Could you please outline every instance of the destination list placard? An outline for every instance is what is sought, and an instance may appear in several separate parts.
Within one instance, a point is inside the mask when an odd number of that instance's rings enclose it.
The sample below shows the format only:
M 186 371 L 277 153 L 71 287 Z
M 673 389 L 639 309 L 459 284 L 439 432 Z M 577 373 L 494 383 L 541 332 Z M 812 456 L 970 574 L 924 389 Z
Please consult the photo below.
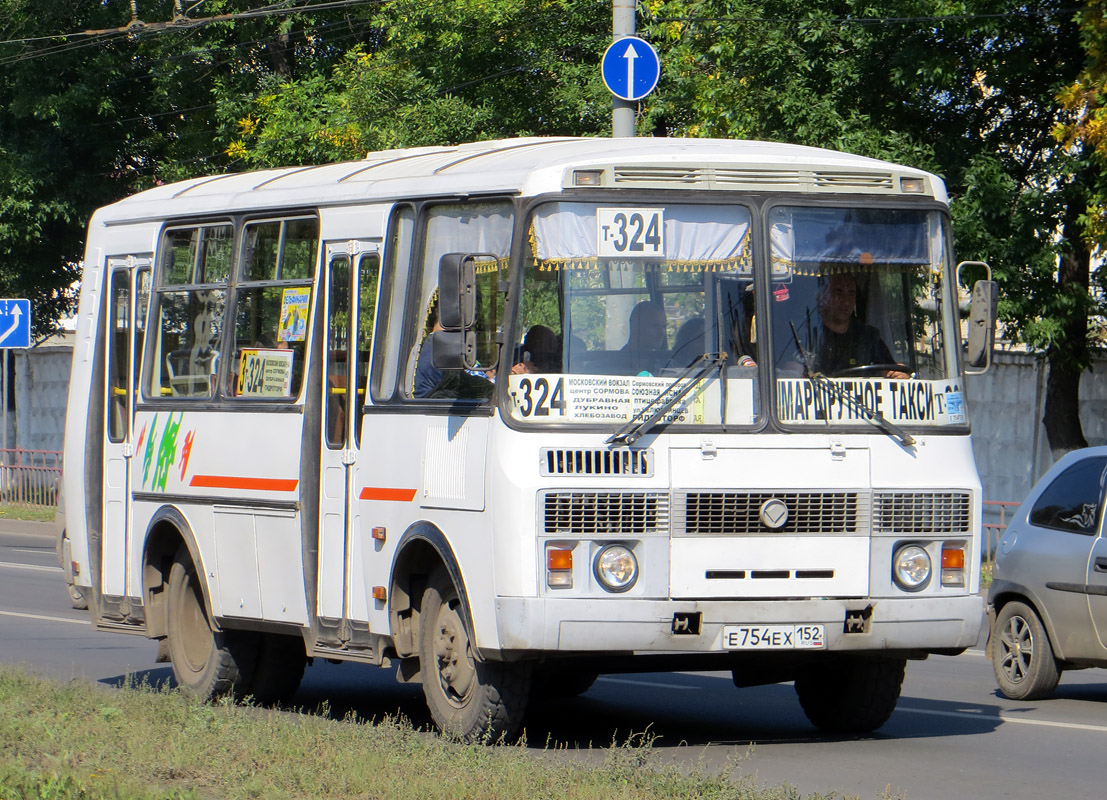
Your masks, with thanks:
M 674 384 L 674 378 L 635 376 L 574 375 L 528 375 L 509 375 L 509 395 L 512 405 L 512 416 L 516 419 L 541 422 L 624 423 L 632 419 L 663 392 L 678 390 L 686 385 L 690 379 Z M 676 404 L 660 421 L 666 424 L 721 424 L 721 387 L 717 377 L 703 380 Z M 729 380 L 727 387 L 727 420 L 733 424 L 748 424 L 753 421 L 753 379 Z

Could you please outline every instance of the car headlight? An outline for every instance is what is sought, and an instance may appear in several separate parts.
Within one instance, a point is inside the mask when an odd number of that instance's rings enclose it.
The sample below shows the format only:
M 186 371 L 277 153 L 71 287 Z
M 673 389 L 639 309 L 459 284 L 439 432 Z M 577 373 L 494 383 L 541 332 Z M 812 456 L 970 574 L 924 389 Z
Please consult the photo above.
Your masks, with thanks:
M 639 571 L 638 564 L 633 552 L 629 547 L 619 544 L 612 544 L 604 547 L 597 552 L 594 561 L 594 573 L 597 579 L 605 589 L 611 592 L 624 592 L 630 589 L 636 582 Z
M 926 587 L 929 582 L 932 571 L 932 564 L 930 556 L 922 546 L 915 544 L 908 544 L 897 549 L 894 554 L 892 567 L 893 579 L 898 586 L 906 591 L 919 591 Z

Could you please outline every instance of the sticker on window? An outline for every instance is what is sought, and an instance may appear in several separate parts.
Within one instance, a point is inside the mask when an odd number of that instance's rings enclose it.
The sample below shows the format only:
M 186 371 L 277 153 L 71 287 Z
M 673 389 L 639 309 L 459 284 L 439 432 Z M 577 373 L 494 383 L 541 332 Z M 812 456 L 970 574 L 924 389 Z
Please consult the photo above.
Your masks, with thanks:
M 294 351 L 275 349 L 244 349 L 241 354 L 237 387 L 237 396 L 251 398 L 286 398 L 291 396 L 291 382 Z
M 279 326 L 278 331 L 278 341 L 285 342 L 300 342 L 305 341 L 307 320 L 310 298 L 310 288 L 306 287 L 284 288 L 282 295 Z

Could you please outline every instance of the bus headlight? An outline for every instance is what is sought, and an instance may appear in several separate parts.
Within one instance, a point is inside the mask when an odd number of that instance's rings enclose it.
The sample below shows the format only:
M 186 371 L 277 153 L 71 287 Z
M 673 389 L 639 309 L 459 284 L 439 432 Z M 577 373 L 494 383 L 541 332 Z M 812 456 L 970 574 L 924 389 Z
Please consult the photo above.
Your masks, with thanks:
M 593 564 L 594 572 L 597 579 L 605 589 L 611 592 L 624 592 L 630 589 L 636 582 L 639 571 L 637 561 L 632 550 L 623 544 L 612 544 L 604 547 L 596 553 Z
M 926 587 L 930 580 L 932 569 L 932 564 L 930 556 L 922 546 L 915 544 L 907 544 L 897 549 L 894 554 L 892 567 L 894 581 L 900 588 L 910 592 L 918 591 Z

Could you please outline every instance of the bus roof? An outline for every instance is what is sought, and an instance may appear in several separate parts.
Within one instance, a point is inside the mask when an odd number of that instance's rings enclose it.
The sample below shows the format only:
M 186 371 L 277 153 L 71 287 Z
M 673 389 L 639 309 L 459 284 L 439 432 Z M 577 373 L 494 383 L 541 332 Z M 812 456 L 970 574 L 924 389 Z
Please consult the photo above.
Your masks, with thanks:
M 362 160 L 315 166 L 300 166 L 203 177 L 155 187 L 100 210 L 96 217 L 104 224 L 209 213 L 336 205 L 389 200 L 402 197 L 468 196 L 484 194 L 536 195 L 574 186 L 573 172 L 598 172 L 599 185 L 633 188 L 702 189 L 819 192 L 859 192 L 887 195 L 902 194 L 901 178 L 923 178 L 923 195 L 946 202 L 943 181 L 927 172 L 878 160 L 812 147 L 774 143 L 719 139 L 534 137 L 373 152 Z

